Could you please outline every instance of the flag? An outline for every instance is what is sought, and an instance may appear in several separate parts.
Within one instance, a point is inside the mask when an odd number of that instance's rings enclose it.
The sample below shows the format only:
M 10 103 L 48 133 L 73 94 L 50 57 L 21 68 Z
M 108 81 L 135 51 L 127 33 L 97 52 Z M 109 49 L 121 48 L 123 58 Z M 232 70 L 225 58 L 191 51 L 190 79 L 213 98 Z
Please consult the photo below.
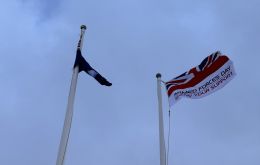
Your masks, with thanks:
M 236 74 L 232 62 L 226 55 L 222 55 L 218 50 L 204 59 L 201 64 L 180 75 L 165 83 L 169 99 L 170 107 L 177 101 L 183 97 L 191 98 L 194 99 L 201 98 L 210 94 L 225 86 Z
M 89 64 L 84 58 L 81 53 L 81 50 L 78 48 L 77 50 L 76 57 L 74 65 L 74 69 L 77 65 L 79 68 L 79 72 L 84 71 L 91 76 L 97 80 L 101 85 L 110 86 L 113 84 L 109 82 L 103 77 L 94 69 L 89 65 Z

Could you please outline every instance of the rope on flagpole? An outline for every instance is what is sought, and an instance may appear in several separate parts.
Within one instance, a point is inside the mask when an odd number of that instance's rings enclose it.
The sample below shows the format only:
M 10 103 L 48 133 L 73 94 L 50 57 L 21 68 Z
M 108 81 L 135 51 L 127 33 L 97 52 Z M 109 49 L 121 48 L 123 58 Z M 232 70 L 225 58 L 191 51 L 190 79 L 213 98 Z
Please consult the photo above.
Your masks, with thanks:
M 81 51 L 83 45 L 83 41 L 85 32 L 87 28 L 85 25 L 81 25 L 81 31 L 80 38 L 78 43 L 78 47 Z
M 72 121 L 73 115 L 73 107 L 75 98 L 76 88 L 79 70 L 79 68 L 80 67 L 76 66 L 73 71 L 73 72 L 70 89 L 68 100 L 67 109 L 65 118 L 64 123 L 62 134 L 60 142 L 59 150 L 57 158 L 56 165 L 64 165 L 64 163 L 67 147 L 68 142 L 69 138 Z M 78 44 L 78 49 L 80 49 L 82 48 L 83 40 L 86 28 L 85 24 L 81 26 L 81 31 L 80 38 Z
M 170 128 L 171 124 L 171 112 L 169 108 L 168 115 L 169 119 L 168 124 L 168 135 L 167 139 L 168 137 L 167 141 L 167 145 L 166 160 L 166 165 L 168 165 L 169 159 L 170 145 L 170 140 L 171 126 Z

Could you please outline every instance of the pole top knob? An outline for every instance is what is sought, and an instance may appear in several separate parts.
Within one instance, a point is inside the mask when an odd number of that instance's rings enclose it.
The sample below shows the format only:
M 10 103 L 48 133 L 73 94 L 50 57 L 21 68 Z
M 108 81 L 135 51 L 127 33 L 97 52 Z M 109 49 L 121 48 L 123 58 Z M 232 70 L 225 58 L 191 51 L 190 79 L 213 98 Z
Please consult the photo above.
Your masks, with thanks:
M 81 27 L 79 28 L 86 30 L 87 29 L 86 25 L 81 25 Z
M 156 76 L 156 78 L 161 78 L 161 74 L 159 73 L 157 73 Z

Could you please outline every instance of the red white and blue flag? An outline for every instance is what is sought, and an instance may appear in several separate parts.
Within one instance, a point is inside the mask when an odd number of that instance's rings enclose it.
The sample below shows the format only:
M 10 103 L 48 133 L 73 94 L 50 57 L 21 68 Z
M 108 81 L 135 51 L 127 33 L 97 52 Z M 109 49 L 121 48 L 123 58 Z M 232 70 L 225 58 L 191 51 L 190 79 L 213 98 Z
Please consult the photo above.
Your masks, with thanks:
M 217 51 L 204 59 L 201 64 L 197 66 L 169 81 L 165 83 L 169 99 L 170 107 L 183 97 L 186 97 L 194 99 L 201 98 L 210 94 L 225 86 L 236 74 L 233 65 L 232 61 L 226 56 Z

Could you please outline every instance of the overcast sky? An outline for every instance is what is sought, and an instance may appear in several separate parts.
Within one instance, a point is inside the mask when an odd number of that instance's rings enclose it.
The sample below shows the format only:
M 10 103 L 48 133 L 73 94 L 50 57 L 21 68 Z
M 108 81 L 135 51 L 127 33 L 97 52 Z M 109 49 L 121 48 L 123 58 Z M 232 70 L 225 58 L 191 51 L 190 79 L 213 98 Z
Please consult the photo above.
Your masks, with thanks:
M 197 65 L 208 55 L 217 50 L 221 51 L 232 59 L 237 73 L 236 77 L 222 89 L 211 95 L 200 100 L 182 99 L 172 108 L 169 165 L 260 165 L 260 105 L 259 96 L 260 90 L 259 57 L 260 30 L 260 0 L 254 0 L 141 0 L 94 0 L 90 1 L 78 0 L 2 0 L 0 7 L 0 73 L 1 77 L 0 94 L 0 165 L 55 165 L 65 114 L 77 43 L 81 24 L 87 24 L 87 29 L 82 53 L 89 63 L 106 78 L 113 83 L 112 87 L 101 86 L 91 77 L 84 73 L 79 74 L 73 121 L 65 165 L 159 165 L 158 117 L 155 73 L 160 72 L 165 82 Z M 168 130 L 168 104 L 165 90 L 163 87 L 163 99 L 165 130 Z

